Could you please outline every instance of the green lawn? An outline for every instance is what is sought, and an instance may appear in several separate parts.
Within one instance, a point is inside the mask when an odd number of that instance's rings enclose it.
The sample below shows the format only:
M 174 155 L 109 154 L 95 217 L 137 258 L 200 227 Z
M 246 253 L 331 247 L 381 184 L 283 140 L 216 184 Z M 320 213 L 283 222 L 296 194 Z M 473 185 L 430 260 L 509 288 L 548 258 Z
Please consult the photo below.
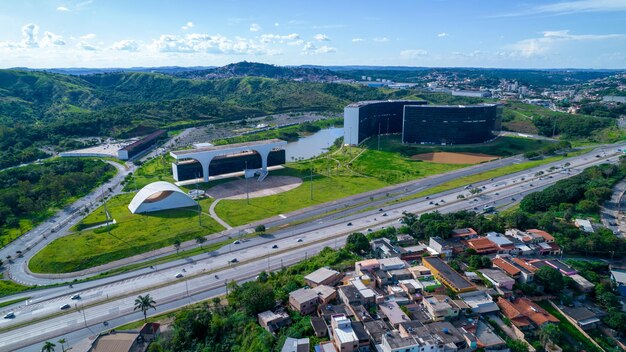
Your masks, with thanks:
M 1 297 L 14 294 L 28 290 L 32 288 L 31 286 L 27 286 L 16 283 L 12 281 L 4 280 L 0 280 L 0 297 Z
M 398 153 L 405 156 L 411 156 L 417 154 L 441 151 L 450 152 L 457 152 L 480 153 L 498 156 L 510 156 L 524 153 L 530 151 L 540 150 L 547 145 L 554 143 L 550 141 L 517 137 L 506 136 L 500 137 L 488 143 L 469 145 L 430 145 L 408 144 L 401 144 L 401 135 L 390 135 L 386 136 L 381 136 L 380 147 L 381 151 L 386 151 Z M 378 139 L 372 136 L 365 144 L 370 149 L 375 151 L 378 147 Z
M 142 188 L 148 184 L 153 182 L 160 181 L 175 182 L 172 176 L 172 169 L 171 164 L 174 160 L 168 155 L 161 155 L 163 156 L 156 157 L 142 164 L 139 168 L 135 170 L 135 174 L 133 176 L 126 179 L 126 183 L 124 187 L 124 191 L 134 191 Z
M 79 232 L 63 237 L 52 242 L 30 260 L 29 267 L 33 272 L 44 273 L 60 273 L 81 270 L 170 245 L 177 238 L 183 241 L 192 239 L 199 235 L 205 236 L 222 230 L 223 228 L 208 216 L 202 216 L 202 226 L 199 225 L 197 210 L 192 208 L 169 210 L 144 214 L 131 214 L 127 207 L 134 194 L 122 194 L 111 199 L 107 204 L 109 212 L 118 224 L 112 227 L 110 237 L 107 233 L 105 228 Z M 104 221 L 104 209 L 100 207 L 82 221 L 87 225 Z M 200 200 L 203 211 L 207 211 L 212 199 Z
M 228 223 L 233 226 L 241 225 L 321 203 L 383 187 L 388 185 L 377 179 L 358 176 L 342 175 L 334 175 L 330 177 L 317 174 L 313 177 L 313 199 L 310 198 L 311 181 L 307 177 L 309 173 L 304 170 L 289 167 L 283 170 L 272 172 L 271 175 L 289 175 L 303 178 L 304 182 L 301 186 L 286 192 L 271 196 L 250 199 L 250 205 L 244 200 L 222 200 L 215 208 L 217 214 Z

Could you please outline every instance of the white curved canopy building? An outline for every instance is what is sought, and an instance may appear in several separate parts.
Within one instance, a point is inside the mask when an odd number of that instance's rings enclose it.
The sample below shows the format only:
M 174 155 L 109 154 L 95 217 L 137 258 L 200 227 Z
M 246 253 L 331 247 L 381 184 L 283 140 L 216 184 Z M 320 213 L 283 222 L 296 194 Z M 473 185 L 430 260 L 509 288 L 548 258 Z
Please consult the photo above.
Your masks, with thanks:
M 197 206 L 197 203 L 187 194 L 175 185 L 168 182 L 158 181 L 149 184 L 142 188 L 133 198 L 128 207 L 131 213 L 143 213 L 178 208 Z

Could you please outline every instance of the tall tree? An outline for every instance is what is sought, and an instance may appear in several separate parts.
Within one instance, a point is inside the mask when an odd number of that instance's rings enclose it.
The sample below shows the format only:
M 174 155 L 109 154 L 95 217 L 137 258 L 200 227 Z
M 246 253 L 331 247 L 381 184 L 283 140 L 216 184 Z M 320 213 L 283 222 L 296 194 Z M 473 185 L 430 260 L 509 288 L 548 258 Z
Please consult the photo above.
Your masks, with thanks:
M 143 312 L 144 316 L 144 321 L 147 322 L 147 311 L 152 308 L 156 310 L 156 303 L 149 294 L 147 294 L 144 296 L 139 295 L 136 299 L 134 303 L 134 310 L 140 310 Z
M 56 350 L 53 348 L 57 346 L 53 343 L 49 341 L 46 341 L 43 346 L 41 350 L 41 352 L 53 352 Z

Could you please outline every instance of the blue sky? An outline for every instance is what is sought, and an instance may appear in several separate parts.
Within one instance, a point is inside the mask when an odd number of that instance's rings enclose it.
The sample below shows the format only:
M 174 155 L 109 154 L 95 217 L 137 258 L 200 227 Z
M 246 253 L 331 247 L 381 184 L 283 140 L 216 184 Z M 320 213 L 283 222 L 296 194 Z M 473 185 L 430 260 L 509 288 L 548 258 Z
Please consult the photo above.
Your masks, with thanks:
M 626 68 L 626 0 L 516 1 L 358 0 L 275 1 L 269 0 L 188 1 L 140 0 L 0 0 L 0 67 L 100 67 L 221 65 L 245 60 L 283 65 L 317 64 L 322 65 L 381 65 L 531 68 Z

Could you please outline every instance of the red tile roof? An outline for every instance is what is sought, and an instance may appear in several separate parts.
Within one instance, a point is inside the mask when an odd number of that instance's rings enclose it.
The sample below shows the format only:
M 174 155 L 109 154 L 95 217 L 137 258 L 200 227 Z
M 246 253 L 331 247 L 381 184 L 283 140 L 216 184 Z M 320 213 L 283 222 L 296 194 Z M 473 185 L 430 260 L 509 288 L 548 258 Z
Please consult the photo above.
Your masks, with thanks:
M 492 261 L 494 265 L 505 271 L 508 275 L 513 276 L 517 275 L 521 273 L 521 270 L 516 267 L 512 264 L 505 260 L 501 258 L 493 258 Z
M 471 239 L 466 241 L 466 242 L 470 247 L 474 249 L 479 253 L 481 253 L 491 251 L 498 251 L 499 247 L 494 243 L 488 239 L 484 237 L 480 237 L 482 238 Z
M 513 258 L 512 260 L 517 264 L 531 272 L 534 272 L 538 270 L 537 268 L 529 264 L 525 261 L 519 258 Z
M 544 238 L 545 241 L 550 242 L 554 241 L 555 239 L 553 236 L 545 231 L 537 229 L 528 229 L 527 232 L 535 234 Z
M 541 326 L 547 322 L 557 323 L 560 321 L 535 303 L 524 297 L 509 301 L 499 296 L 497 303 L 504 315 L 511 320 L 512 323 L 519 327 L 524 327 L 530 325 L 531 323 L 536 326 Z

